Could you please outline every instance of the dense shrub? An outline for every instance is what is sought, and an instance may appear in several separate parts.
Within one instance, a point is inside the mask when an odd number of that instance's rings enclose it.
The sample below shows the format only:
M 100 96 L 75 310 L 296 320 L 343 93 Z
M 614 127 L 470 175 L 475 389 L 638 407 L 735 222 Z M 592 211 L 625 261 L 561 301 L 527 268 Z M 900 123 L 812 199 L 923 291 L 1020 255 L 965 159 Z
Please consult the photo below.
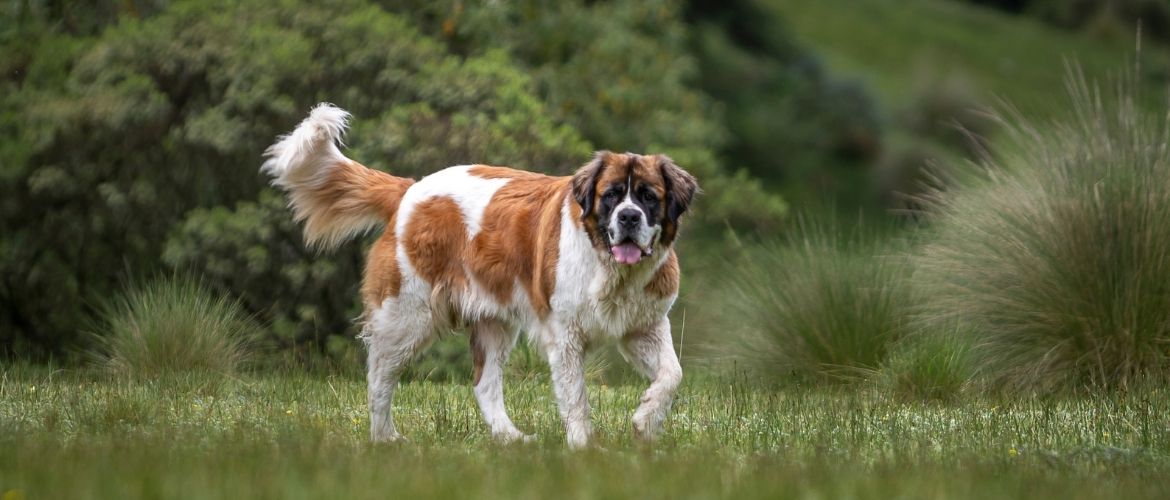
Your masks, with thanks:
M 134 286 L 104 304 L 101 310 L 97 337 L 98 349 L 95 354 L 100 364 L 113 373 L 146 378 L 170 373 L 195 372 L 232 373 L 250 358 L 251 343 L 257 341 L 260 328 L 239 303 L 225 295 L 215 293 L 194 279 L 179 277 L 168 279 L 157 279 Z
M 363 259 L 358 248 L 348 248 L 325 257 L 306 248 L 301 239 L 301 229 L 289 218 L 283 195 L 266 190 L 257 202 L 239 202 L 233 211 L 223 207 L 194 210 L 177 228 L 169 240 L 163 256 L 167 263 L 179 269 L 198 270 L 217 291 L 236 293 L 247 310 L 252 311 L 268 325 L 268 340 L 291 355 L 291 360 L 306 362 L 311 354 L 330 349 L 330 335 L 340 335 L 353 339 L 353 319 L 361 313 L 356 299 Z M 334 344 L 335 354 L 344 354 L 344 345 Z
M 987 139 L 995 125 L 985 104 L 987 97 L 981 95 L 972 81 L 958 73 L 942 74 L 923 66 L 917 70 L 906 106 L 898 112 L 898 122 L 902 129 L 915 136 L 933 141 L 972 159 L 988 149 Z
M 351 155 L 375 167 L 384 165 L 397 175 L 420 176 L 442 166 L 479 161 L 506 163 L 519 167 L 566 173 L 587 155 L 589 147 L 568 128 L 553 125 L 540 102 L 531 98 L 527 77 L 510 67 L 505 57 L 498 53 L 458 60 L 403 26 L 393 14 L 366 14 L 358 20 L 346 21 L 353 27 L 379 28 L 376 37 L 366 36 L 368 49 L 347 48 L 347 57 L 378 68 L 378 72 L 403 78 L 385 89 L 377 86 L 378 73 L 368 72 L 373 81 L 355 97 L 359 103 L 371 99 L 380 109 L 363 117 L 356 108 Z M 171 265 L 197 268 L 210 275 L 217 285 L 239 292 L 251 309 L 272 320 L 273 331 L 284 347 L 328 347 L 329 335 L 354 336 L 353 318 L 360 313 L 356 299 L 363 256 L 355 245 L 323 257 L 303 249 L 299 228 L 290 223 L 280 196 L 264 196 L 259 203 L 243 202 L 232 213 L 220 208 L 192 212 L 169 242 L 164 257 Z M 328 72 L 349 73 L 345 64 L 335 62 Z M 404 48 L 391 52 L 383 50 L 395 44 Z M 290 129 L 300 117 L 285 125 Z M 329 23 L 328 18 L 312 22 Z
M 887 146 L 880 159 L 873 167 L 870 178 L 871 195 L 878 199 L 881 205 L 899 213 L 915 213 L 921 206 L 919 199 L 926 193 L 939 188 L 944 184 L 949 172 L 941 169 L 958 163 L 958 154 L 934 141 L 913 136 L 898 134 L 887 140 Z
M 176 2 L 152 17 L 125 19 L 93 40 L 49 35 L 32 49 L 21 80 L 5 80 L 0 127 L 16 138 L 0 147 L 0 233 L 0 298 L 3 344 L 26 354 L 59 353 L 76 341 L 77 325 L 94 298 L 109 293 L 126 274 L 157 270 L 168 234 L 192 207 L 232 206 L 255 197 L 265 183 L 258 173 L 259 155 L 280 133 L 288 132 L 315 102 L 330 100 L 355 112 L 354 156 L 399 173 L 416 175 L 439 166 L 478 160 L 568 172 L 592 149 L 569 126 L 555 124 L 542 103 L 533 97 L 531 80 L 498 51 L 471 58 L 450 56 L 443 45 L 417 32 L 409 21 L 360 0 L 347 0 L 324 7 L 287 0 L 276 2 Z M 345 308 L 313 304 L 296 278 L 260 283 L 280 266 L 285 276 L 330 265 L 309 264 L 302 253 L 270 252 L 265 263 L 251 267 L 259 249 L 285 248 L 301 238 L 295 232 L 249 224 L 271 224 L 289 215 L 276 203 L 260 203 L 235 214 L 224 208 L 192 212 L 166 252 L 170 263 L 207 272 L 212 286 L 228 290 L 228 282 L 250 284 L 240 289 L 246 303 L 280 326 L 282 338 L 317 340 L 318 348 L 334 333 Z M 334 275 L 338 283 L 357 284 L 356 250 L 349 249 Z M 214 269 L 201 267 L 232 249 L 245 245 L 250 253 L 220 258 Z M 262 298 L 291 307 L 279 312 L 257 306 Z M 181 239 L 198 230 L 198 241 Z M 231 234 L 211 234 L 212 228 L 222 228 Z M 246 264 L 225 270 L 228 262 Z
M 897 250 L 880 246 L 859 231 L 848 236 L 821 230 L 809 230 L 782 245 L 778 244 L 753 251 L 739 261 L 721 286 L 719 323 L 730 330 L 728 337 L 714 339 L 716 353 L 741 367 L 779 379 L 809 379 L 834 380 L 866 378 L 884 363 L 892 345 L 907 334 L 912 316 L 908 260 Z
M 1103 95 L 1079 78 L 1071 78 L 1075 120 L 1036 127 L 1018 118 L 1006 120 L 1016 144 L 986 164 L 986 180 L 934 198 L 936 233 L 918 261 L 929 298 L 927 317 L 939 323 L 955 322 L 974 337 L 974 354 L 982 369 L 1002 387 L 1040 391 L 1083 386 L 1123 386 L 1148 373 L 1164 373 L 1170 364 L 1170 234 L 1170 151 L 1166 119 L 1148 115 L 1135 104 L 1136 96 L 1123 85 L 1117 95 Z
M 732 227 L 743 232 L 768 231 L 784 220 L 788 207 L 780 196 L 766 190 L 755 174 L 741 170 L 751 165 L 717 155 L 735 134 L 729 135 L 720 106 L 699 86 L 706 73 L 689 44 L 693 28 L 684 21 L 684 2 L 677 0 L 634 0 L 541 2 L 532 0 L 512 2 L 465 2 L 458 0 L 378 0 L 392 10 L 412 17 L 426 32 L 446 42 L 453 52 L 474 56 L 490 50 L 504 50 L 533 77 L 534 90 L 556 122 L 569 124 L 598 149 L 665 152 L 694 174 L 709 193 L 733 189 L 735 197 L 703 198 L 693 213 L 687 233 L 711 234 Z
M 994 131 L 994 123 L 981 97 L 969 80 L 958 74 L 941 75 L 924 66 L 917 70 L 911 93 L 904 106 L 895 113 L 896 132 L 889 134 L 880 158 L 872 168 L 870 178 L 871 194 L 876 196 L 882 207 L 914 211 L 920 208 L 919 197 L 932 190 L 944 188 L 949 179 L 967 169 L 963 159 L 977 159 L 989 150 L 989 137 Z
M 341 345 L 328 337 L 348 333 L 355 310 L 348 287 L 356 287 L 359 250 L 352 246 L 323 259 L 293 248 L 301 240 L 275 197 L 255 200 L 265 185 L 256 168 L 261 151 L 279 134 L 289 131 L 317 101 L 331 101 L 354 112 L 351 156 L 397 174 L 419 176 L 446 165 L 482 161 L 558 173 L 570 172 L 596 147 L 667 152 L 698 175 L 709 189 L 739 194 L 717 197 L 696 207 L 690 234 L 777 227 L 788 207 L 757 180 L 723 167 L 714 153 L 726 138 L 714 101 L 692 87 L 695 72 L 678 1 L 647 2 L 486 3 L 343 0 L 326 6 L 297 1 L 18 2 L 0 11 L 0 130 L 13 139 L 0 145 L 0 343 L 7 354 L 60 355 L 77 342 L 78 325 L 96 298 L 110 293 L 125 276 L 159 269 L 161 255 L 171 267 L 198 270 L 216 290 L 238 290 L 246 306 L 274 326 L 275 339 L 285 348 L 319 350 Z
M 1059 27 L 1093 31 L 1098 33 L 1131 32 L 1140 22 L 1143 32 L 1147 36 L 1164 43 L 1170 42 L 1170 4 L 1162 0 L 967 0 L 975 3 L 982 4 L 1012 12 L 1026 13 Z
M 690 39 L 698 65 L 697 84 L 721 103 L 730 137 L 720 150 L 720 159 L 729 166 L 747 169 L 752 176 L 763 179 L 769 187 L 784 187 L 787 199 L 800 202 L 831 197 L 853 201 L 866 190 L 867 168 L 880 154 L 883 130 L 875 99 L 857 82 L 829 73 L 813 51 L 796 43 L 779 16 L 764 2 L 755 0 L 687 2 L 687 18 L 694 24 Z

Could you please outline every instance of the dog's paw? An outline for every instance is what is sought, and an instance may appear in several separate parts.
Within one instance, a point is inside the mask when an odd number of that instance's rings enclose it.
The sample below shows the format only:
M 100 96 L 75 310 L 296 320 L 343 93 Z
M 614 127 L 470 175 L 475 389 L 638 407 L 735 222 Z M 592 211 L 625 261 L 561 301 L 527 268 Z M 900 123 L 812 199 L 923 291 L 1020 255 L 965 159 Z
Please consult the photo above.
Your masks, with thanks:
M 656 440 L 661 430 L 661 425 L 660 421 L 654 418 L 654 414 L 651 412 L 637 411 L 632 420 L 632 426 L 634 434 L 640 440 L 649 442 Z
M 633 432 L 636 438 L 642 441 L 652 441 L 655 437 L 649 428 L 647 423 L 635 420 L 632 423 Z
M 493 437 L 499 444 L 526 443 L 536 442 L 536 436 L 529 434 L 525 434 L 515 429 L 510 429 L 512 430 L 494 433 Z
M 376 444 L 405 444 L 410 442 L 408 438 L 396 432 L 394 433 L 389 433 L 372 436 L 370 441 Z

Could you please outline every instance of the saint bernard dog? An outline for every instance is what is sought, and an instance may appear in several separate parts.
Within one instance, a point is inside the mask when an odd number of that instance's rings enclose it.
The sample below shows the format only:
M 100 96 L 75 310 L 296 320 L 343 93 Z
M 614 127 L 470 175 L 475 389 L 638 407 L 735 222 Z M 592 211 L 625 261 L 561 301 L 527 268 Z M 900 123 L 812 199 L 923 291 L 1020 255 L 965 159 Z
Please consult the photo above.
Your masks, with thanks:
M 592 434 L 584 373 L 584 354 L 591 342 L 615 338 L 625 358 L 651 381 L 632 419 L 634 433 L 649 440 L 659 433 L 683 374 L 672 344 L 669 311 L 679 292 L 679 265 L 673 248 L 680 219 L 698 190 L 696 180 L 664 155 L 600 152 L 572 176 L 556 177 L 496 166 L 478 165 L 452 166 L 416 181 L 370 169 L 344 156 L 338 147 L 350 114 L 329 104 L 320 104 L 297 128 L 268 149 L 262 170 L 273 177 L 273 184 L 287 191 L 290 206 L 310 246 L 329 248 L 370 229 L 386 227 L 370 250 L 361 291 L 365 309 L 362 337 L 368 347 L 368 399 L 371 437 L 375 442 L 401 439 L 390 408 L 399 377 L 411 359 L 446 329 L 468 330 L 474 366 L 474 395 L 493 436 L 502 442 L 531 439 L 516 428 L 504 409 L 503 368 L 521 329 L 548 360 L 558 407 L 571 448 L 587 446 Z

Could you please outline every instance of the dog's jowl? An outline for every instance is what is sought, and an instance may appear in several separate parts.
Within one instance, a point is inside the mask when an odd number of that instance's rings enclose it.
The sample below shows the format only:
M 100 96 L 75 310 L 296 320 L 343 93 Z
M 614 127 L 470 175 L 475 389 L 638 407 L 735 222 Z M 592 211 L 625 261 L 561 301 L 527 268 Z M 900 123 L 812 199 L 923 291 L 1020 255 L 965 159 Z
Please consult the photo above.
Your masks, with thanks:
M 362 336 L 368 348 L 368 397 L 372 440 L 387 441 L 401 438 L 390 409 L 398 379 L 410 360 L 447 328 L 467 330 L 474 361 L 474 393 L 494 437 L 506 441 L 528 438 L 512 423 L 503 406 L 503 367 L 522 330 L 548 359 L 558 406 L 571 447 L 588 445 L 591 429 L 583 367 L 585 348 L 605 338 L 615 338 L 625 358 L 652 381 L 632 419 L 637 436 L 651 440 L 660 431 L 682 374 L 673 348 L 668 312 L 678 294 L 679 268 L 674 248 L 679 222 L 698 189 L 695 179 L 663 155 L 601 152 L 570 177 L 554 177 L 503 167 L 475 165 L 448 167 L 416 181 L 369 169 L 343 155 L 338 148 L 349 114 L 338 108 L 322 103 L 295 130 L 268 149 L 263 169 L 287 192 L 290 205 L 310 245 L 333 247 L 364 231 L 385 227 L 369 252 L 362 291 L 365 310 Z

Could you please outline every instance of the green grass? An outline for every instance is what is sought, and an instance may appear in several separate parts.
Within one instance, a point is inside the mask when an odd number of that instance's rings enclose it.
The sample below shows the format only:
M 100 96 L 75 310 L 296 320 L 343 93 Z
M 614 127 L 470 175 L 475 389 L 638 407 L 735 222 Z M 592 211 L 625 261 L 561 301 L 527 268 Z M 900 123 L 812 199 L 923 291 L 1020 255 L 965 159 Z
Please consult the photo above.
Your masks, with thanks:
M 1006 99 L 1036 120 L 1062 115 L 1067 106 L 1051 96 L 1064 87 L 1064 60 L 1078 61 L 1091 79 L 1102 79 L 1128 66 L 1123 61 L 1134 59 L 1135 40 L 1102 40 L 1056 29 L 1030 18 L 1010 15 L 960 2 L 933 0 L 761 0 L 762 6 L 780 15 L 797 38 L 823 56 L 831 69 L 863 80 L 895 107 L 907 106 L 916 96 L 911 91 L 925 72 L 943 75 L 956 74 L 970 79 L 989 104 L 992 97 Z M 1151 91 L 1162 88 L 1153 83 L 1166 65 L 1165 50 L 1147 43 L 1142 48 Z M 1161 97 L 1161 92 L 1149 92 L 1150 97 Z
M 26 498 L 357 498 L 472 497 L 543 498 L 638 497 L 661 498 L 887 498 L 891 497 L 960 498 L 1158 498 L 1170 493 L 1170 399 L 1162 387 L 1127 394 L 1063 399 L 1006 401 L 974 399 L 954 404 L 901 404 L 864 390 L 761 390 L 744 380 L 725 380 L 693 374 L 684 385 L 663 439 L 651 449 L 631 442 L 628 419 L 638 401 L 640 386 L 590 387 L 601 450 L 566 452 L 549 385 L 538 378 L 510 381 L 507 403 L 519 427 L 539 434 L 538 443 L 504 447 L 491 443 L 468 386 L 418 382 L 403 386 L 395 412 L 409 443 L 385 447 L 367 444 L 364 383 L 350 379 L 256 374 L 233 379 L 193 375 L 138 381 L 102 377 L 95 372 L 50 370 L 17 366 L 3 369 L 0 387 L 0 494 L 17 491 Z

